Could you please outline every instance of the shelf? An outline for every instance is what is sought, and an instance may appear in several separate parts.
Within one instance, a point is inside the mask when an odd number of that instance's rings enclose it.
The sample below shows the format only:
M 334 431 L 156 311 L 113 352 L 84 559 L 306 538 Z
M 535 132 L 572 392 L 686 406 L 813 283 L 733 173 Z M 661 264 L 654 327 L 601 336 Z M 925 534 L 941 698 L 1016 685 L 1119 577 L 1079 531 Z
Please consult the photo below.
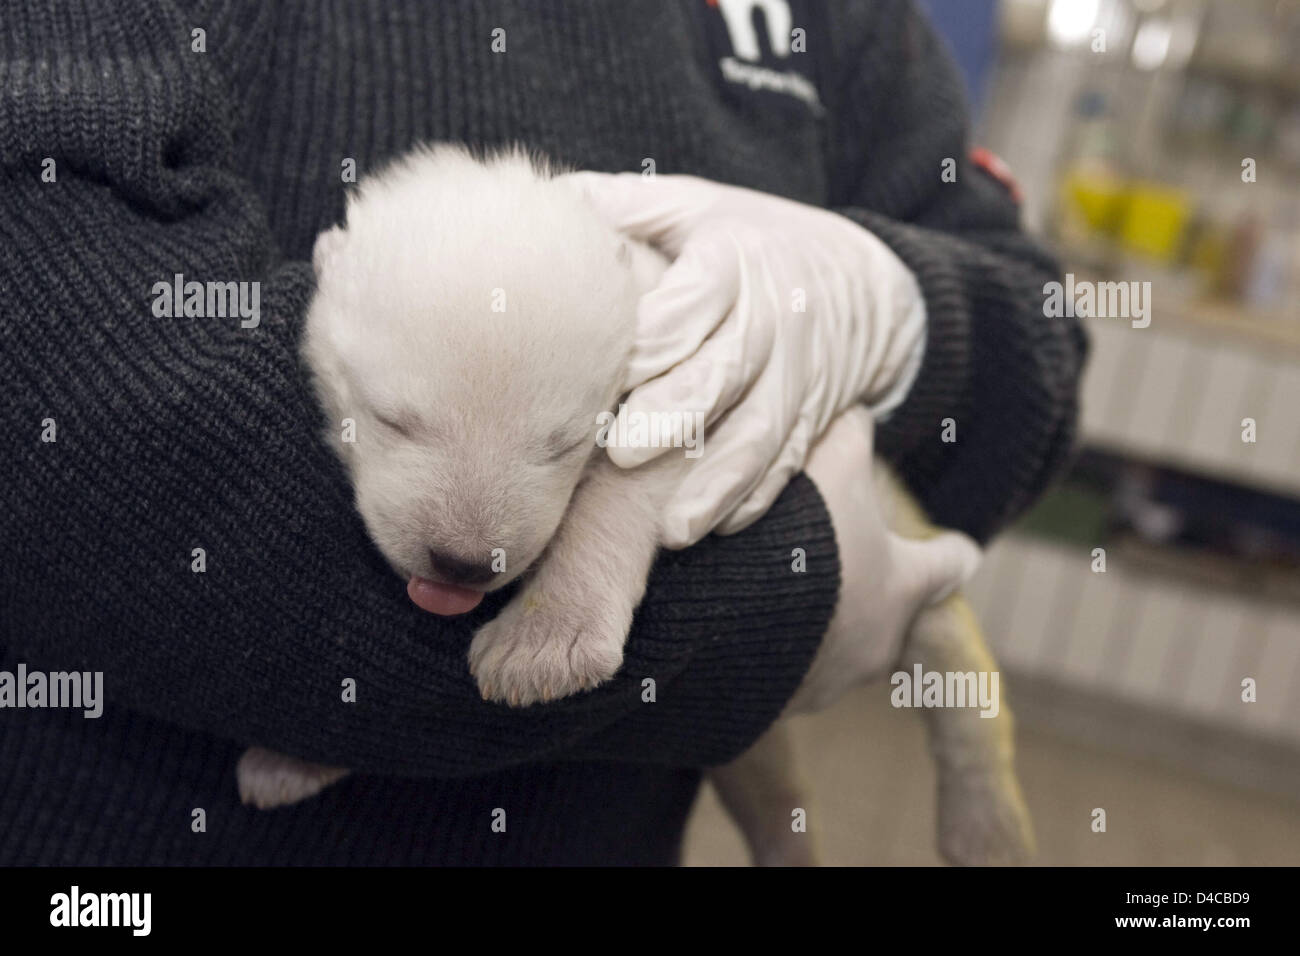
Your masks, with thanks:
M 1279 350 L 1300 362 L 1300 307 L 1294 314 L 1252 308 L 1236 302 L 1190 296 L 1178 291 L 1160 292 L 1161 276 L 1152 279 L 1153 305 L 1152 326 L 1212 335 L 1217 338 L 1265 351 L 1276 358 Z M 1075 264 L 1064 269 L 1076 275 L 1076 281 L 1104 282 L 1124 280 L 1097 270 Z

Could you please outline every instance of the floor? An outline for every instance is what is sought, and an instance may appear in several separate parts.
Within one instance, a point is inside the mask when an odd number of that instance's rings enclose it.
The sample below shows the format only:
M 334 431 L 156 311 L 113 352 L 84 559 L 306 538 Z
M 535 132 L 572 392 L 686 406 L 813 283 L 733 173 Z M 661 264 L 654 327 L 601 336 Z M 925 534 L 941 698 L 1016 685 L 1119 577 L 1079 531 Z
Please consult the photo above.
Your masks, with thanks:
M 1300 865 L 1300 800 L 1238 788 L 1140 758 L 1118 755 L 1068 740 L 1022 718 L 1018 734 L 1018 769 L 1037 832 L 1039 865 Z M 826 865 L 941 865 L 933 840 L 934 780 L 920 720 L 915 713 L 890 707 L 885 685 L 860 689 L 827 712 L 795 721 L 800 755 L 813 788 L 810 812 L 818 815 L 822 832 L 822 859 Z M 686 865 L 747 865 L 747 855 L 739 835 L 721 809 L 713 790 L 706 787 L 691 819 L 686 838 Z M 1092 811 L 1099 806 L 1107 811 L 1107 833 L 1092 832 Z

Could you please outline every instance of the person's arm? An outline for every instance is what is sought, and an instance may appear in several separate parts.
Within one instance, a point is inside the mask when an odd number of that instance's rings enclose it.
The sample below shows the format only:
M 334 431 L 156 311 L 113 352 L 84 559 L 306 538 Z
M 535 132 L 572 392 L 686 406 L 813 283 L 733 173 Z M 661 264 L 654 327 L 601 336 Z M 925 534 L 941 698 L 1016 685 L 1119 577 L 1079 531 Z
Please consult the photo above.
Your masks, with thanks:
M 828 6 L 833 69 L 827 91 L 832 152 L 830 206 L 885 241 L 916 275 L 925 299 L 928 326 L 924 359 L 907 397 L 877 429 L 877 450 L 899 468 L 936 524 L 963 530 L 984 541 L 1024 510 L 1062 467 L 1073 443 L 1080 373 L 1088 347 L 1078 319 L 1044 315 L 1044 284 L 1060 277 L 1053 259 L 1019 230 L 1017 205 L 1006 188 L 969 159 L 968 108 L 952 60 L 912 0 L 873 0 Z M 943 441 L 944 419 L 953 419 L 956 442 Z M 946 182 L 943 174 L 948 159 L 956 162 L 956 182 Z
M 278 259 L 262 207 L 250 186 L 231 170 L 235 110 L 212 56 L 190 50 L 192 22 L 161 0 L 86 0 L 46 5 L 0 0 L 0 59 L 7 73 L 0 122 L 0 496 L 0 659 L 44 670 L 103 670 L 105 707 L 135 709 L 193 729 L 363 771 L 445 776 L 485 772 L 518 762 L 586 756 L 682 764 L 718 763 L 737 755 L 779 714 L 807 669 L 832 610 L 839 580 L 835 541 L 821 498 L 806 478 L 793 482 L 764 521 L 739 535 L 661 558 L 627 647 L 626 667 L 613 682 L 588 695 L 518 712 L 482 702 L 467 669 L 466 648 L 481 614 L 445 621 L 417 610 L 367 540 L 342 471 L 320 437 L 324 423 L 299 364 L 296 340 L 313 285 L 308 264 Z M 260 282 L 260 324 L 244 329 L 239 318 L 155 316 L 153 286 L 181 274 L 187 282 Z M 344 679 L 355 680 L 355 703 L 342 702 Z M 195 548 L 204 548 L 205 572 L 192 571 Z M 806 554 L 806 571 L 793 570 L 795 548 Z M 54 181 L 42 180 L 45 159 L 53 159 Z M 654 679 L 654 703 L 646 702 L 645 678 Z

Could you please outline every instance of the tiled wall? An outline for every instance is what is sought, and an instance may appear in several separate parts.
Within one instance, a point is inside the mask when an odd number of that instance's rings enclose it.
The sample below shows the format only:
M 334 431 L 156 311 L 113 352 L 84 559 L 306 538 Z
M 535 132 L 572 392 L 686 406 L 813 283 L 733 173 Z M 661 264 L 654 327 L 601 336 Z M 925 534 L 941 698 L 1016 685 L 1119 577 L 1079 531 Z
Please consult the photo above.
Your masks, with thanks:
M 1300 606 L 1201 586 L 1110 553 L 1104 572 L 1094 572 L 1091 550 L 1012 533 L 992 545 L 970 591 L 1001 664 L 1012 671 L 1047 677 L 1102 695 L 1117 695 L 1173 713 L 1219 721 L 1257 733 L 1300 743 Z M 1133 328 L 1127 320 L 1089 319 L 1094 349 L 1083 390 L 1083 436 L 1086 444 L 1300 498 L 1300 361 L 1283 349 L 1184 322 L 1161 322 L 1158 315 L 1148 328 Z M 1240 420 L 1249 416 L 1257 420 L 1257 442 L 1244 444 Z M 1242 679 L 1256 680 L 1258 702 L 1242 702 Z
M 1263 340 L 1205 330 L 1193 324 L 1163 322 L 1158 311 L 1149 328 L 1134 328 L 1125 319 L 1088 320 L 1093 352 L 1083 392 L 1083 428 L 1086 439 L 1093 445 L 1215 477 L 1300 498 L 1300 358 Z M 1242 419 L 1256 421 L 1256 440 L 1253 444 L 1242 441 Z
M 1091 555 L 1085 550 L 1014 534 L 994 543 L 969 590 L 1000 664 L 1010 672 L 1052 678 L 1103 697 L 1116 696 L 1179 715 L 1221 723 L 1251 732 L 1300 744 L 1300 615 L 1292 605 L 1263 603 L 1182 583 L 1151 571 L 1110 560 L 1104 573 L 1093 572 Z M 1242 679 L 1256 680 L 1257 702 L 1242 702 Z

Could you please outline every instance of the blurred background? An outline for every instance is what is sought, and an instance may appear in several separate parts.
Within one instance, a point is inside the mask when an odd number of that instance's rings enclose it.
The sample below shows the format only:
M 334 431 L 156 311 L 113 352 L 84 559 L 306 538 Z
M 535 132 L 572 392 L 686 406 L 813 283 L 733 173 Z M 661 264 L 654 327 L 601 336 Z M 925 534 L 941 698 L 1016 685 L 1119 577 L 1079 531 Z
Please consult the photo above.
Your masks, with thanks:
M 1003 693 L 1018 718 L 1018 766 L 1045 865 L 1300 865 L 1300 0 L 926 0 L 924 4 L 963 68 L 975 113 L 975 141 L 1006 161 L 1024 194 L 1024 224 L 1058 251 L 1064 271 L 1080 282 L 1150 282 L 1150 325 L 1136 328 L 1129 318 L 1086 318 L 1094 347 L 1083 390 L 1082 452 L 1072 470 L 1030 514 L 994 544 L 969 591 L 1004 674 Z M 887 683 L 863 689 L 827 713 L 798 721 L 797 730 L 829 864 L 934 864 L 934 776 L 916 713 L 890 708 Z M 744 846 L 709 790 L 698 805 L 686 841 L 687 864 L 744 864 Z M 1107 832 L 1091 831 L 1095 807 L 1107 810 Z M 1242 700 L 1249 679 L 1256 699 Z

